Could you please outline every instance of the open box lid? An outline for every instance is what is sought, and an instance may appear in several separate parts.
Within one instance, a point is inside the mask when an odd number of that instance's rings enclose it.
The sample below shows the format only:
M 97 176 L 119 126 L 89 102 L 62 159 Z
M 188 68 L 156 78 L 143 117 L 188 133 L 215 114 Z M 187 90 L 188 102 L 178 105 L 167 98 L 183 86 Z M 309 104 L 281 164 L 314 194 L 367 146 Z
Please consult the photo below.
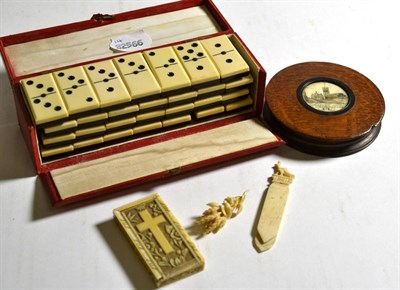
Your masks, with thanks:
M 95 15 L 89 20 L 0 38 L 0 47 L 15 95 L 16 107 L 21 130 L 33 158 L 36 169 L 49 190 L 53 204 L 62 205 L 102 194 L 128 186 L 169 176 L 268 149 L 283 144 L 282 139 L 271 133 L 259 119 L 263 105 L 266 75 L 265 71 L 210 0 L 191 0 L 171 3 L 113 15 Z M 257 79 L 253 85 L 254 109 L 247 112 L 206 122 L 156 135 L 112 145 L 43 163 L 39 153 L 36 128 L 24 103 L 19 87 L 19 80 L 24 77 L 42 73 L 67 66 L 75 66 L 94 61 L 113 58 L 118 55 L 109 48 L 110 38 L 142 29 L 151 36 L 154 46 L 171 45 L 178 42 L 214 36 L 221 34 L 230 35 L 234 44 L 249 64 Z
M 182 1 L 111 15 L 96 14 L 89 20 L 8 36 L 1 38 L 1 45 L 2 53 L 10 78 L 13 83 L 17 82 L 20 77 L 63 67 L 75 65 L 119 55 L 110 49 L 110 40 L 119 36 L 142 30 L 151 37 L 153 47 L 169 44 L 189 39 L 221 33 L 231 33 L 232 29 L 225 19 L 211 1 L 205 0 L 191 0 L 189 1 Z

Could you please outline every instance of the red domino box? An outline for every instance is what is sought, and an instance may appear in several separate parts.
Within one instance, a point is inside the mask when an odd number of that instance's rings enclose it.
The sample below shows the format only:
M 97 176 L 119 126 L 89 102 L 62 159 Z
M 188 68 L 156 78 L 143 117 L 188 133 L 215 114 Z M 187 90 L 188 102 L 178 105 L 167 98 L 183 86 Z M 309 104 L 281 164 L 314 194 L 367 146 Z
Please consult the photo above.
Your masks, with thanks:
M 269 131 L 263 122 L 261 116 L 264 103 L 266 72 L 211 0 L 191 0 L 170 3 L 113 15 L 94 14 L 90 20 L 7 36 L 0 38 L 0 49 L 15 97 L 15 105 L 21 131 L 32 159 L 34 167 L 48 189 L 53 204 L 59 206 L 102 195 L 110 196 L 117 191 L 130 186 L 175 175 L 235 158 L 266 150 L 283 144 L 282 139 Z M 176 45 L 187 41 L 213 37 L 224 34 L 228 36 L 234 45 L 249 65 L 254 81 L 250 89 L 253 100 L 253 108 L 235 114 L 223 115 L 202 122 L 117 142 L 46 160 L 41 158 L 37 129 L 31 118 L 20 89 L 19 81 L 25 78 L 57 70 L 61 68 L 72 67 L 107 59 L 115 58 L 119 54 L 109 49 L 110 38 L 143 29 L 152 39 L 152 47 Z

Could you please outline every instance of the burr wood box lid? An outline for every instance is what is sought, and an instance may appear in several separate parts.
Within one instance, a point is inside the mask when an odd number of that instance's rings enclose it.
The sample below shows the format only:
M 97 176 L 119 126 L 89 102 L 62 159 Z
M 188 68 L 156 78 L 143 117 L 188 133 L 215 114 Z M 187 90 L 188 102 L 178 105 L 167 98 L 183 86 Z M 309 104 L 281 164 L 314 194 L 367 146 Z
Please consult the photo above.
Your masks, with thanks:
M 273 129 L 291 146 L 299 150 L 315 155 L 330 157 L 339 157 L 356 153 L 370 145 L 378 137 L 385 109 L 385 104 L 382 94 L 372 81 L 360 73 L 350 68 L 338 64 L 323 62 L 306 62 L 293 65 L 278 72 L 270 81 L 266 89 L 266 109 L 264 113 L 264 117 Z
M 211 0 L 190 0 L 175 2 L 113 15 L 95 14 L 90 20 L 7 36 L 0 38 L 0 49 L 15 97 L 15 104 L 21 131 L 33 161 L 36 170 L 48 188 L 53 204 L 62 205 L 101 195 L 109 195 L 114 191 L 129 186 L 166 177 L 264 150 L 283 144 L 282 139 L 268 130 L 263 123 L 261 116 L 264 100 L 266 72 Z M 246 84 L 247 95 L 252 99 L 239 99 L 237 103 L 231 104 L 229 99 L 233 92 L 239 93 L 228 86 L 243 86 L 237 78 L 231 82 L 228 76 L 223 84 L 227 102 L 220 107 L 193 113 L 195 117 L 202 118 L 200 122 L 190 122 L 183 126 L 175 126 L 171 119 L 164 122 L 170 127 L 165 131 L 155 129 L 151 133 L 140 133 L 137 138 L 126 137 L 119 140 L 77 149 L 75 151 L 49 157 L 45 157 L 41 148 L 46 141 L 41 124 L 36 124 L 26 103 L 26 91 L 22 90 L 30 78 L 50 74 L 56 78 L 55 72 L 66 69 L 90 69 L 90 64 L 105 61 L 112 62 L 118 57 L 126 57 L 133 52 L 119 51 L 110 45 L 131 32 L 144 33 L 152 40 L 149 46 L 136 52 L 145 53 L 151 49 L 170 47 L 196 41 L 204 41 L 214 37 L 227 36 L 234 47 L 248 65 L 249 69 L 247 79 L 251 79 L 251 84 Z M 165 99 L 179 101 L 178 97 L 165 94 L 163 100 L 150 100 L 145 104 L 139 104 L 145 116 L 155 117 L 159 111 L 149 112 L 147 106 L 162 106 Z M 206 98 L 198 100 L 194 105 L 186 104 L 169 109 L 172 115 L 182 110 L 189 110 L 192 106 L 205 107 L 215 100 Z M 196 87 L 197 91 L 209 96 L 208 87 Z M 187 116 L 178 115 L 173 121 L 185 121 Z M 145 130 L 154 124 L 143 123 L 139 130 Z M 112 136 L 124 136 L 125 132 L 115 132 L 110 130 Z M 220 108 L 233 110 L 228 114 L 219 112 Z M 242 110 L 235 110 L 237 104 L 247 106 Z M 66 143 L 69 135 L 59 137 Z M 115 118 L 114 123 L 128 121 Z M 83 140 L 78 146 L 87 146 Z M 207 114 L 217 114 L 211 118 Z M 215 90 L 219 87 L 213 83 Z M 101 118 L 103 113 L 95 116 Z M 105 136 L 99 138 L 105 141 Z M 93 139 L 89 143 L 97 140 Z

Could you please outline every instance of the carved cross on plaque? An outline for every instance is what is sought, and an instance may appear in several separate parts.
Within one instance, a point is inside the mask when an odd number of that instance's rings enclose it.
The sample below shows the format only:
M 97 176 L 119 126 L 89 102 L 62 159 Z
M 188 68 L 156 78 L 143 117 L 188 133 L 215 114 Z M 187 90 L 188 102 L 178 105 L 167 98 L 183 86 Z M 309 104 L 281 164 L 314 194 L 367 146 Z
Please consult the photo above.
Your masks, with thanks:
M 152 217 L 148 211 L 144 210 L 139 212 L 139 214 L 143 221 L 143 223 L 139 224 L 136 226 L 140 233 L 148 230 L 153 234 L 155 239 L 165 253 L 166 254 L 168 254 L 174 251 L 174 250 L 159 227 L 159 224 L 166 222 L 164 216 L 160 215 L 156 217 Z

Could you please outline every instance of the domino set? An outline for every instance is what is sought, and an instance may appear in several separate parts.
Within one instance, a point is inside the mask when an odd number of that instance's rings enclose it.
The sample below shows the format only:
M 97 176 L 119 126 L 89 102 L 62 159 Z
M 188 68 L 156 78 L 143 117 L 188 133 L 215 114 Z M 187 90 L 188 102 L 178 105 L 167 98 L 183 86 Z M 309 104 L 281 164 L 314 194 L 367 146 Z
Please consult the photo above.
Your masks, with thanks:
M 60 206 L 102 195 L 111 196 L 114 192 L 126 187 L 160 179 L 276 147 L 284 143 L 282 139 L 268 130 L 262 119 L 266 78 L 266 72 L 239 36 L 235 32 L 211 0 L 190 0 L 174 2 L 112 15 L 96 14 L 89 20 L 7 36 L 0 38 L 0 49 L 15 97 L 15 106 L 21 131 L 36 170 L 54 205 Z M 119 39 L 145 37 L 147 42 L 135 51 L 117 51 L 111 46 Z
M 225 34 L 212 38 L 138 52 L 82 66 L 63 69 L 21 80 L 20 84 L 33 119 L 38 128 L 41 144 L 41 154 L 43 158 L 122 138 L 133 136 L 139 136 L 143 133 L 170 127 L 184 123 L 196 122 L 210 116 L 224 113 L 235 112 L 239 109 L 248 108 L 254 104 L 248 87 L 254 82 L 248 65 Z

